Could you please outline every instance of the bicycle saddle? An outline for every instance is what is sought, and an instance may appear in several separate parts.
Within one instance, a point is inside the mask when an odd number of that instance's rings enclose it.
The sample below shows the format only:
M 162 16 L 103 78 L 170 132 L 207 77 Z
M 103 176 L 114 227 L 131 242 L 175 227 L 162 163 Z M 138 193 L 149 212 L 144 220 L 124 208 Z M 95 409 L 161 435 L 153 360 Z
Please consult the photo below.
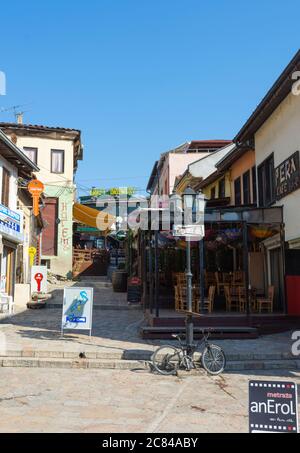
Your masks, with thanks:
M 182 335 L 176 334 L 172 334 L 172 337 L 176 339 L 180 340 L 184 337 Z

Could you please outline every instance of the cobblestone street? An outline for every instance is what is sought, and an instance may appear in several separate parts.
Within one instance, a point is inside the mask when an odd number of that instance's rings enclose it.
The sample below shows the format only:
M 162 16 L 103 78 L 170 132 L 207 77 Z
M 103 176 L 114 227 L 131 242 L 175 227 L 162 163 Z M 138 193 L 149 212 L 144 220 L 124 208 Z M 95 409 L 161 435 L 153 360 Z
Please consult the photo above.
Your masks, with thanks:
M 248 432 L 248 382 L 251 377 L 263 379 L 262 375 L 250 376 L 243 374 L 225 374 L 219 377 L 209 377 L 202 373 L 198 376 L 176 377 L 162 377 L 140 370 L 113 371 L 109 370 L 53 370 L 9 368 L 0 368 L 0 378 L 2 383 L 0 393 L 0 409 L 1 413 L 0 432 L 78 432 L 82 433 L 93 432 L 145 432 L 149 433 L 170 432 Z M 278 372 L 272 374 L 272 379 L 290 379 L 300 384 L 300 373 Z
M 110 284 L 105 280 L 98 283 L 87 281 L 87 285 L 93 285 L 95 294 L 92 336 L 82 332 L 68 331 L 61 338 L 61 326 L 63 287 L 57 285 L 52 288 L 53 296 L 47 308 L 40 310 L 30 310 L 18 307 L 14 316 L 0 315 L 0 367 L 18 367 L 79 368 L 130 368 L 150 359 L 153 352 L 158 346 L 167 340 L 147 340 L 142 338 L 140 332 L 141 327 L 145 322 L 143 310 L 139 307 L 131 307 L 127 305 L 126 294 L 113 292 Z M 262 336 L 258 339 L 236 340 L 213 340 L 224 349 L 227 359 L 227 371 L 287 369 L 300 370 L 300 356 L 292 353 L 292 332 Z M 85 360 L 77 360 L 82 356 Z

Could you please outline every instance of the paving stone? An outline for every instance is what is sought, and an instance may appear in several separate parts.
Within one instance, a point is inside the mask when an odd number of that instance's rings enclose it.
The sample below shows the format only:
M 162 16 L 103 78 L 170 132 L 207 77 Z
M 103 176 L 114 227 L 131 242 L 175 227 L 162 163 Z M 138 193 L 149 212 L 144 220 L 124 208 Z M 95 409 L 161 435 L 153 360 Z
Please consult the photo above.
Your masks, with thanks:
M 39 362 L 33 359 L 22 359 L 16 358 L 8 359 L 6 358 L 2 360 L 2 367 L 37 367 Z

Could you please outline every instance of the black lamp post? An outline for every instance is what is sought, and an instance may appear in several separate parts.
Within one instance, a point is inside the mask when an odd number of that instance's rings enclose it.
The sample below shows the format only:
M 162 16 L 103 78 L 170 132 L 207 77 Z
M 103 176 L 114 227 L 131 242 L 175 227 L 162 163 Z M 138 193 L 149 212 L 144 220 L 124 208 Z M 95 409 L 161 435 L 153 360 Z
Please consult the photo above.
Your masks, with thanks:
M 204 221 L 205 199 L 202 193 L 196 193 L 192 188 L 187 187 L 181 196 L 174 192 L 171 198 L 172 205 L 172 209 L 174 212 L 174 226 L 173 224 L 174 235 L 181 236 L 185 236 L 186 242 L 186 276 L 187 292 L 186 296 L 187 304 L 186 327 L 186 341 L 188 346 L 193 346 L 193 323 L 192 314 L 193 310 L 192 299 L 192 279 L 193 275 L 191 269 L 191 241 L 195 240 L 199 240 L 203 241 L 204 231 Z M 200 259 L 201 284 L 202 288 L 201 293 L 201 312 L 203 311 L 204 301 L 204 260 Z M 204 245 L 202 241 L 201 246 Z
M 193 346 L 193 324 L 192 313 L 193 309 L 192 304 L 192 279 L 193 275 L 191 271 L 191 239 L 186 236 L 186 271 L 187 293 L 187 308 L 187 312 L 186 325 L 186 338 L 187 346 Z M 182 195 L 183 199 L 184 215 L 184 227 L 186 227 L 193 224 L 193 214 L 195 202 L 196 195 L 193 189 L 187 187 Z

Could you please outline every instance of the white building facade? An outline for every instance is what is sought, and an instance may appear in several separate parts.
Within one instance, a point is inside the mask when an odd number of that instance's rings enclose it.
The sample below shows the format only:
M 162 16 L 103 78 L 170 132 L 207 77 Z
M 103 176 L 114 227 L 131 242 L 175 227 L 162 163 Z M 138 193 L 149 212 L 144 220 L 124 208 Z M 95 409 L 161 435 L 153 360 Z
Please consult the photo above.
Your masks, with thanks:
M 6 134 L 16 141 L 17 146 L 38 166 L 40 171 L 35 175 L 44 185 L 44 191 L 43 206 L 41 210 L 44 225 L 41 237 L 40 252 L 40 263 L 47 266 L 52 273 L 68 278 L 72 278 L 73 242 L 73 205 L 76 193 L 76 187 L 74 181 L 74 177 L 77 167 L 77 162 L 82 159 L 81 133 L 79 130 L 20 124 L 0 123 L 0 127 L 4 130 Z
M 38 171 L 38 167 L 30 161 L 25 154 L 10 141 L 6 135 L 0 129 L 0 186 L 1 190 L 0 211 L 0 262 L 1 266 L 0 273 L 0 291 L 9 295 L 14 296 L 15 290 L 17 263 L 17 254 L 18 248 L 22 248 L 24 244 L 24 236 L 23 227 L 24 219 L 22 210 L 18 209 L 18 188 L 21 180 L 30 180 L 33 171 Z

